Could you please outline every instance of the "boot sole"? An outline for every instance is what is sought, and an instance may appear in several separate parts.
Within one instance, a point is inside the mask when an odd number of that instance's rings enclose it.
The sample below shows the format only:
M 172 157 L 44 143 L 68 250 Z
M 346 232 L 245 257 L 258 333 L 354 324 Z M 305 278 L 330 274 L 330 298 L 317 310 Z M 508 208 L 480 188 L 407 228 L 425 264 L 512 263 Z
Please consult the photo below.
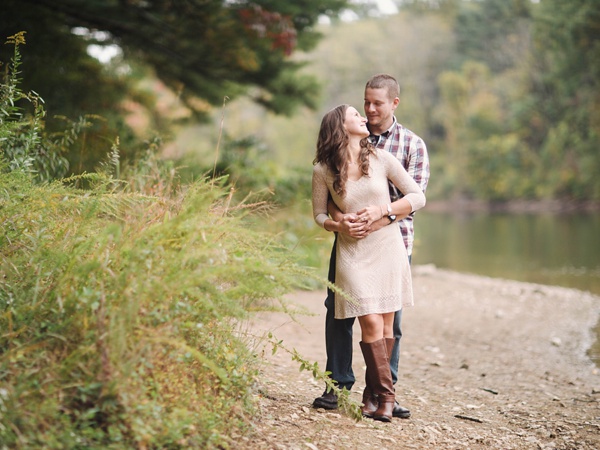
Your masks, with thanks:
M 374 415 L 373 419 L 379 421 L 388 423 L 392 422 L 392 419 L 386 416 L 382 416 L 376 417 Z
M 331 403 L 319 401 L 315 400 L 312 405 L 315 408 L 322 408 L 328 410 L 333 410 L 338 409 L 338 404 L 336 403 Z

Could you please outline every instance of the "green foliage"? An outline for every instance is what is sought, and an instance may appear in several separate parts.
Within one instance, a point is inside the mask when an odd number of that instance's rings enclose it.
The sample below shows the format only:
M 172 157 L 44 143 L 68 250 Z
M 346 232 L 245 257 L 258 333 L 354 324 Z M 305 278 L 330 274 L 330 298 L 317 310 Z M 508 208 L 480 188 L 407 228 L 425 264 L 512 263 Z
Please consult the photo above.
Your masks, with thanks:
M 310 197 L 311 181 L 311 173 L 291 168 L 285 171 L 271 159 L 267 148 L 253 136 L 235 140 L 227 139 L 221 157 L 217 166 L 217 174 L 225 173 L 229 175 L 231 183 L 244 195 L 253 192 L 265 192 L 273 194 L 271 200 L 279 204 L 287 205 L 293 201 L 305 199 Z
M 487 0 L 480 2 L 463 2 L 456 18 L 457 49 L 463 62 L 458 71 L 445 71 L 438 79 L 441 101 L 435 115 L 443 129 L 444 167 L 441 189 L 436 189 L 435 180 L 429 193 L 450 192 L 453 197 L 477 198 L 491 201 L 524 198 L 528 199 L 599 200 L 600 183 L 592 174 L 600 170 L 600 158 L 597 151 L 600 134 L 598 115 L 598 52 L 600 48 L 597 29 L 600 6 L 597 2 L 583 0 L 572 3 L 553 1 L 533 5 L 528 2 Z
M 309 200 L 305 199 L 301 201 L 294 201 L 274 211 L 269 218 L 269 220 L 263 221 L 263 225 L 270 232 L 277 235 L 278 242 L 294 254 L 301 266 L 316 269 L 311 273 L 299 274 L 299 280 L 302 280 L 303 286 L 308 289 L 320 289 L 326 285 L 326 277 L 330 255 L 333 242 L 333 234 L 326 232 L 315 224 L 312 214 L 311 204 Z M 322 276 L 316 277 L 314 273 Z
M 1 157 L 7 161 L 9 170 L 21 170 L 34 174 L 38 181 L 47 181 L 65 174 L 68 167 L 68 163 L 62 154 L 65 148 L 65 144 L 74 133 L 64 133 L 62 138 L 48 138 L 44 131 L 45 121 L 45 112 L 42 98 L 34 91 L 25 94 L 20 88 L 20 68 L 22 59 L 19 46 L 25 44 L 24 31 L 8 38 L 6 43 L 13 46 L 14 52 L 4 77 L 0 82 L 0 143 Z M 24 102 L 32 106 L 33 113 L 29 116 L 24 108 L 19 106 Z
M 341 410 L 357 421 L 362 420 L 361 405 L 354 401 L 350 397 L 350 392 L 345 387 L 341 389 L 336 385 L 337 383 L 329 377 L 330 372 L 324 372 L 320 370 L 318 363 L 309 361 L 302 357 L 295 348 L 291 350 L 285 346 L 282 340 L 278 340 L 272 333 L 268 333 L 267 337 L 269 342 L 272 346 L 272 354 L 275 354 L 280 348 L 291 355 L 293 361 L 299 362 L 300 367 L 300 371 L 310 371 L 314 379 L 323 382 L 326 386 L 326 391 L 329 392 L 333 391 L 337 396 L 339 409 Z
M 457 39 L 457 49 L 462 62 L 469 59 L 483 62 L 495 72 L 500 72 L 516 65 L 522 56 L 522 47 L 528 37 L 528 26 L 530 15 L 530 0 L 483 0 L 476 2 L 461 2 L 455 20 L 455 31 Z
M 521 122 L 524 129 L 522 133 L 527 141 L 538 152 L 551 197 L 600 200 L 600 182 L 596 175 L 600 167 L 600 156 L 597 151 L 600 138 L 600 42 L 598 26 L 600 15 L 600 4 L 592 0 L 582 0 L 566 2 L 552 0 L 542 2 L 535 11 L 534 17 L 535 21 L 533 69 L 528 79 L 527 108 L 522 111 Z M 533 129 L 534 133 L 528 132 L 527 128 Z
M 523 147 L 516 134 L 503 133 L 477 140 L 469 146 L 470 150 L 466 173 L 466 177 L 472 190 L 470 194 L 473 198 L 495 201 L 504 201 L 516 198 L 533 198 L 537 194 L 546 194 L 538 190 L 541 186 L 535 186 L 531 178 L 522 176 L 524 172 L 536 173 L 536 164 L 532 154 Z
M 43 160 L 39 154 L 29 153 L 30 166 L 13 165 L 15 152 L 4 152 L 0 162 L 0 346 L 0 443 L 8 448 L 233 448 L 230 434 L 247 432 L 254 410 L 252 391 L 261 365 L 237 328 L 250 311 L 288 307 L 276 300 L 312 274 L 296 265 L 293 255 L 271 235 L 258 230 L 252 217 L 268 206 L 263 202 L 252 204 L 235 201 L 223 178 L 202 179 L 182 186 L 173 163 L 157 158 L 162 142 L 154 139 L 135 161 L 121 162 L 118 138 L 96 171 L 46 183 L 37 183 L 29 168 Z M 15 142 L 15 135 L 25 134 L 33 125 L 4 119 L 0 124 L 2 144 Z M 20 96 L 16 80 L 2 85 L 8 101 L 4 109 L 15 115 L 10 99 Z M 80 128 L 75 125 L 60 138 L 70 142 L 85 125 L 82 120 Z M 32 149 L 49 138 L 31 133 Z
M 105 141 L 119 135 L 122 146 L 120 155 L 124 160 L 133 159 L 143 147 L 136 145 L 138 139 L 147 139 L 155 133 L 167 136 L 180 121 L 206 119 L 213 106 L 221 104 L 223 97 L 236 98 L 245 96 L 279 114 L 291 114 L 301 106 L 315 107 L 320 86 L 315 77 L 299 73 L 303 66 L 289 57 L 296 49 L 307 50 L 315 46 L 320 36 L 314 27 L 321 14 L 335 15 L 348 2 L 344 0 L 285 2 L 267 0 L 226 2 L 220 0 L 175 2 L 163 0 L 148 2 L 93 2 L 78 0 L 39 2 L 31 0 L 5 0 L 2 5 L 0 29 L 8 34 L 26 30 L 28 34 L 28 57 L 22 62 L 28 78 L 22 81 L 25 92 L 34 89 L 51 106 L 45 123 L 49 134 L 62 131 L 63 122 L 58 117 L 86 117 L 92 114 L 103 118 L 102 122 L 95 121 L 85 132 L 85 153 L 80 147 L 70 146 L 63 155 L 69 162 L 72 173 L 78 174 L 92 171 L 105 152 Z M 92 51 L 118 50 L 117 56 L 108 63 L 102 63 L 88 53 Z M 164 93 L 169 92 L 177 111 L 165 111 Z M 8 56 L 0 47 L 0 61 L 8 60 Z M 151 88 L 140 80 L 151 80 Z
M 2 219 L 0 302 L 0 378 L 3 386 L 0 440 L 11 448 L 29 448 L 44 445 L 48 448 L 123 448 L 140 446 L 181 448 L 227 446 L 227 434 L 234 428 L 244 428 L 251 405 L 250 389 L 257 371 L 255 358 L 233 332 L 236 318 L 243 318 L 248 311 L 272 307 L 271 301 L 296 285 L 294 271 L 289 252 L 279 250 L 273 239 L 245 224 L 245 217 L 254 209 L 249 205 L 233 205 L 224 186 L 202 180 L 179 190 L 167 185 L 157 192 L 158 178 L 146 182 L 155 189 L 154 196 L 143 195 L 128 184 L 116 184 L 106 175 L 83 176 L 96 179 L 97 188 L 83 192 L 60 183 L 36 187 L 20 170 L 0 175 Z M 157 167 L 151 173 L 162 174 Z
M 95 44 L 76 34 L 62 20 L 62 13 L 58 12 L 54 16 L 47 13 L 46 7 L 38 3 L 29 5 L 25 2 L 9 0 L 3 3 L 3 12 L 0 16 L 0 28 L 4 36 L 25 30 L 27 34 L 27 45 L 22 62 L 22 69 L 26 76 L 20 81 L 24 92 L 36 91 L 45 102 L 46 116 L 45 129 L 49 135 L 62 132 L 65 124 L 63 118 L 88 117 L 92 115 L 104 117 L 101 122 L 94 120 L 94 125 L 86 130 L 86 153 L 82 154 L 76 146 L 69 147 L 63 155 L 69 160 L 71 170 L 78 173 L 93 170 L 95 162 L 103 156 L 105 145 L 104 136 L 118 135 L 129 150 L 132 133 L 125 124 L 124 104 L 132 96 L 142 106 L 141 96 L 134 89 L 132 83 L 135 73 L 135 65 L 114 67 L 104 66 L 87 52 L 88 45 Z M 0 49 L 0 61 L 8 61 L 10 54 L 9 48 L 3 45 Z M 97 159 L 93 162 L 88 162 L 91 155 Z M 122 157 L 130 156 L 123 150 Z M 27 113 L 32 113 L 28 107 Z
M 37 38 L 31 47 L 36 60 L 26 70 L 34 74 L 42 69 L 38 64 L 47 61 L 64 48 L 70 52 L 64 59 L 42 67 L 49 86 L 61 85 L 60 95 L 51 98 L 48 92 L 41 94 L 58 109 L 65 96 L 88 111 L 105 115 L 95 107 L 106 106 L 89 96 L 102 91 L 108 95 L 99 98 L 115 107 L 118 102 L 118 93 L 129 89 L 125 81 L 93 61 L 86 53 L 87 45 L 106 47 L 117 44 L 121 50 L 123 60 L 152 68 L 158 78 L 174 92 L 178 93 L 188 106 L 200 114 L 206 113 L 207 104 L 219 105 L 225 95 L 232 98 L 246 93 L 279 112 L 290 111 L 290 104 L 312 101 L 315 83 L 293 75 L 299 67 L 290 63 L 288 56 L 296 49 L 307 50 L 315 46 L 319 36 L 313 27 L 321 14 L 334 15 L 348 4 L 346 0 L 306 0 L 295 2 L 264 0 L 225 2 L 221 0 L 195 0 L 183 2 L 160 0 L 149 2 L 92 2 L 80 0 L 62 0 L 42 3 L 32 0 L 5 0 L 0 21 L 0 30 L 10 30 L 18 26 L 16 31 L 24 29 Z M 67 91 L 67 86 L 93 103 L 94 108 L 86 107 Z M 71 83 L 65 84 L 60 78 L 69 76 Z M 72 117 L 73 111 L 58 111 Z M 51 44 L 53 52 L 47 51 Z
M 8 38 L 7 43 L 14 47 L 14 53 L 3 78 L 0 82 L 0 146 L 1 156 L 7 163 L 6 170 L 21 170 L 31 174 L 37 182 L 46 182 L 65 176 L 70 167 L 66 155 L 78 147 L 78 157 L 71 157 L 71 161 L 77 164 L 80 159 L 89 158 L 88 152 L 89 148 L 88 131 L 104 120 L 96 115 L 85 115 L 74 121 L 64 117 L 56 117 L 55 122 L 60 123 L 60 127 L 56 126 L 54 132 L 47 130 L 47 120 L 44 100 L 35 91 L 23 92 L 21 88 L 22 81 L 20 77 L 21 71 L 22 57 L 19 47 L 25 44 L 25 32 L 20 32 Z
M 515 175 L 520 173 L 526 168 L 525 155 L 515 150 L 519 149 L 519 143 L 514 141 L 516 137 L 509 134 L 506 118 L 508 113 L 501 100 L 500 93 L 493 83 L 491 72 L 487 66 L 479 62 L 467 61 L 459 72 L 448 71 L 441 74 L 439 80 L 441 99 L 440 106 L 436 113 L 446 132 L 445 139 L 445 158 L 449 163 L 446 172 L 447 187 L 457 198 L 466 196 L 483 199 L 504 200 L 516 195 Z
M 56 6 L 75 5 L 84 12 L 90 8 L 99 23 L 112 16 L 121 6 L 129 11 L 114 23 L 137 23 L 131 15 L 139 7 L 63 1 L 23 10 L 20 2 L 4 2 L 8 12 L 18 3 L 19 13 L 2 15 L 7 30 L 22 23 L 32 24 L 36 51 L 23 64 L 43 61 L 44 67 L 58 67 L 65 76 L 60 88 L 45 78 L 42 87 L 64 95 L 67 90 L 97 111 L 91 97 L 112 104 L 112 95 L 124 100 L 117 73 L 152 75 L 148 68 L 160 60 L 162 69 L 174 75 L 165 83 L 203 111 L 210 111 L 210 103 L 221 104 L 224 94 L 234 98 L 246 93 L 260 105 L 249 108 L 250 101 L 231 103 L 219 172 L 230 176 L 242 198 L 248 191 L 272 194 L 278 203 L 286 203 L 304 194 L 319 120 L 323 112 L 338 103 L 361 104 L 365 79 L 377 72 L 390 72 L 399 79 L 402 90 L 397 116 L 401 122 L 424 138 L 430 151 L 433 171 L 428 198 L 473 197 L 492 200 L 519 198 L 599 200 L 600 196 L 599 113 L 598 3 L 592 0 L 531 2 L 524 0 L 505 1 L 419 0 L 403 2 L 401 15 L 315 27 L 319 13 L 335 14 L 346 2 L 283 2 L 263 0 L 255 8 L 245 2 L 234 2 L 241 16 L 220 9 L 234 3 L 209 2 L 194 12 L 204 11 L 222 21 L 217 28 L 206 27 L 191 41 L 175 43 L 178 31 L 163 27 L 157 35 L 163 47 L 148 59 L 134 58 L 142 35 L 152 28 L 149 18 L 167 25 L 194 2 L 178 6 L 162 21 L 165 3 L 154 1 L 138 33 L 123 40 L 124 59 L 97 69 L 113 83 L 105 91 L 92 69 L 88 73 L 72 63 L 72 55 L 81 55 L 88 44 L 109 45 L 118 33 L 106 37 L 93 34 L 89 23 L 72 17 L 72 10 Z M 105 141 L 99 137 L 112 128 L 113 118 L 102 121 L 84 116 L 94 125 L 82 131 L 86 146 L 71 146 L 67 152 L 73 173 L 89 172 L 105 152 Z M 207 153 L 209 157 L 199 161 L 187 155 L 182 160 L 191 179 L 213 171 L 214 130 L 204 128 L 184 146 L 194 154 Z M 296 30 L 297 49 L 308 52 L 283 57 L 289 24 Z M 287 113 L 302 104 L 318 107 L 316 112 L 300 107 L 301 115 L 290 119 L 275 116 L 259 106 Z M 36 50 L 61 35 L 59 60 L 48 60 L 54 52 Z M 120 152 L 125 161 L 142 148 L 129 145 L 127 138 L 121 135 Z M 83 72 L 95 87 L 75 90 L 71 78 Z M 224 76 L 230 58 L 245 69 L 237 72 L 239 80 Z M 86 26 L 89 32 L 76 36 L 66 33 L 64 24 Z M 255 30 L 264 29 L 264 35 L 234 32 L 236 21 Z M 133 97 L 142 104 L 153 103 L 150 94 L 137 91 Z M 196 75 L 192 69 L 203 63 L 211 73 Z M 197 85 L 212 96 L 210 102 L 191 87 Z M 166 120 L 154 115 L 150 126 L 158 128 Z M 50 117 L 48 130 L 65 124 Z M 160 52 L 166 48 L 171 52 L 182 51 L 170 59 Z M 31 76 L 47 76 L 45 70 L 30 70 Z M 53 105 L 69 104 L 72 98 L 63 97 Z M 180 84 L 179 72 L 194 79 Z M 206 49 L 208 33 L 215 49 Z M 315 97 L 320 77 L 321 97 Z M 393 51 L 386 51 L 388 42 L 393 42 Z M 47 100 L 45 91 L 36 90 Z M 92 59 L 84 63 L 92 68 Z
M 401 5 L 402 9 L 422 14 L 423 13 L 432 13 L 430 12 L 438 13 L 444 16 L 451 17 L 455 16 L 459 7 L 462 2 L 461 0 L 402 0 Z

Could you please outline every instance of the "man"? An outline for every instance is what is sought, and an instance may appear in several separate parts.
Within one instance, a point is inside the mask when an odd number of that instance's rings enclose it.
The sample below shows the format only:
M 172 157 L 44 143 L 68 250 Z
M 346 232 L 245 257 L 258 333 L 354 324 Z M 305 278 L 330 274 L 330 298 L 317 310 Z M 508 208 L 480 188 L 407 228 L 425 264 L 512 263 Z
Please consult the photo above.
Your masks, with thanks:
M 399 103 L 399 85 L 391 75 L 380 74 L 372 77 L 366 84 L 364 98 L 364 111 L 368 121 L 368 127 L 371 134 L 369 138 L 375 147 L 387 150 L 399 159 L 409 173 L 425 193 L 429 178 L 429 161 L 426 146 L 421 138 L 401 125 L 393 114 Z M 351 389 L 355 381 L 352 369 L 352 330 L 355 318 L 334 320 L 335 295 L 329 288 L 325 304 L 327 309 L 325 326 L 327 362 L 326 369 L 339 388 Z M 347 234 L 357 238 L 362 238 L 384 226 L 394 224 L 396 220 L 395 216 L 385 217 L 374 223 L 366 233 L 360 232 L 330 200 L 329 212 L 333 220 L 344 223 L 343 228 Z M 402 309 L 395 313 L 394 324 L 394 333 L 395 341 L 390 359 L 390 366 L 394 385 L 397 381 L 400 341 L 402 335 L 401 328 Z M 407 250 L 410 262 L 414 238 L 413 215 L 409 216 L 398 222 Z M 317 408 L 337 409 L 337 396 L 332 392 L 325 392 L 313 401 L 313 406 Z M 401 418 L 410 418 L 410 411 L 395 402 L 393 416 Z M 335 282 L 335 241 L 332 250 L 328 277 L 331 282 Z M 391 186 L 390 194 L 392 202 L 398 198 L 399 193 Z

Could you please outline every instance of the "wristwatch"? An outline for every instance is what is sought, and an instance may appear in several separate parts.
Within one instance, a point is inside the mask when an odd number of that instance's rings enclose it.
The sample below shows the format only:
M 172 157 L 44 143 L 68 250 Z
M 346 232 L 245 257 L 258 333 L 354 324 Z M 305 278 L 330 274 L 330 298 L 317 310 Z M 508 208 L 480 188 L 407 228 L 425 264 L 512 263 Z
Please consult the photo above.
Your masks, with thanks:
M 387 204 L 387 216 L 391 224 L 392 223 L 396 220 L 396 215 L 393 215 L 392 212 L 391 208 L 391 204 Z

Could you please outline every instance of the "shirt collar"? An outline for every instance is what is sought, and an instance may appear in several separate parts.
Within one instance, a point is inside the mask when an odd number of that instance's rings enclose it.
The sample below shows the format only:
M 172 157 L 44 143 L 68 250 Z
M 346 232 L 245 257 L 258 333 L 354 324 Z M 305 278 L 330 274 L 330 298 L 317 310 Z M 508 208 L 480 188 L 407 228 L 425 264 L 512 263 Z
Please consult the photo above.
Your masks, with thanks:
M 370 140 L 372 144 L 376 146 L 383 140 L 387 139 L 390 134 L 392 130 L 396 125 L 397 121 L 397 120 L 394 115 L 393 118 L 393 122 L 391 126 L 385 131 L 379 135 L 376 135 L 371 133 L 369 137 Z

